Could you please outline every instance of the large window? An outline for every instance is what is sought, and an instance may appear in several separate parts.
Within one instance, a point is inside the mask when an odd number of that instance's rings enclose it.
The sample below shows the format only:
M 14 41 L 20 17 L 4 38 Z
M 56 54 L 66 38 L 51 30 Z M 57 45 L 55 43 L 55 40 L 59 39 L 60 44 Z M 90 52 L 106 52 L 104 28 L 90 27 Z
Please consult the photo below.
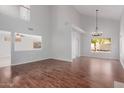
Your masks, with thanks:
M 30 21 L 30 6 L 28 5 L 20 5 L 20 13 L 21 19 L 25 20 L 26 21 Z
M 31 14 L 31 6 L 29 5 L 0 5 L 0 13 L 11 17 L 20 18 L 26 21 L 30 21 L 30 20 L 31 16 L 30 18 Z
M 111 38 L 96 38 L 98 37 L 91 39 L 91 51 L 94 52 L 110 52 L 111 50 Z

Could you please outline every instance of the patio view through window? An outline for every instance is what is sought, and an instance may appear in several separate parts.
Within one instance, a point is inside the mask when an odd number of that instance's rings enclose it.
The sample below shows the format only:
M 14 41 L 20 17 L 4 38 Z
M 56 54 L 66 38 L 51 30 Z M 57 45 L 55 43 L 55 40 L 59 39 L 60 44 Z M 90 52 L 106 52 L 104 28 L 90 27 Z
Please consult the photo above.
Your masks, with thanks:
M 91 39 L 91 51 L 94 52 L 110 52 L 111 50 L 111 38 L 100 38 L 94 37 L 96 38 Z

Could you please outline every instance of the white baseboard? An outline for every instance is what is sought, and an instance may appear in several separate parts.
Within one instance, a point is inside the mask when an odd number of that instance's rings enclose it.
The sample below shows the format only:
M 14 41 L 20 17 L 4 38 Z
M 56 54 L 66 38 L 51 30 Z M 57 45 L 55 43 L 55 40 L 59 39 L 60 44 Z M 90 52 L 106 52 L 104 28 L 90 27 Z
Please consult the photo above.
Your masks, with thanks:
M 95 58 L 102 59 L 115 60 L 119 60 L 119 58 L 106 57 L 102 57 L 90 56 L 80 56 L 82 57 L 86 57 Z
M 124 70 L 124 64 L 122 60 L 120 60 L 120 62 Z
M 24 64 L 30 63 L 34 62 L 41 61 L 49 59 L 62 60 L 60 61 L 72 62 L 72 60 L 59 58 L 55 58 L 49 57 L 50 58 L 45 58 L 33 60 L 26 61 L 15 63 L 13 65 L 13 63 L 9 65 L 7 65 L 0 67 L 0 68 L 10 66 L 14 66 Z
M 19 62 L 15 64 L 11 64 L 11 66 L 19 65 L 24 64 L 30 63 L 34 62 L 41 61 L 49 59 L 50 58 L 41 58 L 43 59 L 31 60 L 31 61 Z
M 72 60 L 59 58 L 50 58 L 52 59 L 64 61 L 68 62 L 72 62 Z
M 9 67 L 12 65 L 10 64 L 6 64 L 8 65 L 4 65 L 0 66 L 0 68 Z

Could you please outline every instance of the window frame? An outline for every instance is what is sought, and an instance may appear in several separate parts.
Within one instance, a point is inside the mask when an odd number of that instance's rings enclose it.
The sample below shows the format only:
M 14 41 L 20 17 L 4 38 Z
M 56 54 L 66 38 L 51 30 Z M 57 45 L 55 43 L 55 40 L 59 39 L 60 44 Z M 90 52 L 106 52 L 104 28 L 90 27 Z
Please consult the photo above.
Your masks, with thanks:
M 31 8 L 29 4 L 28 6 L 30 7 L 26 7 L 26 5 L 19 5 L 20 17 L 21 19 L 26 21 L 30 21 L 31 17 Z M 25 12 L 25 15 L 24 13 L 22 15 L 22 10 L 20 9 L 24 9 L 23 13 L 24 12 Z

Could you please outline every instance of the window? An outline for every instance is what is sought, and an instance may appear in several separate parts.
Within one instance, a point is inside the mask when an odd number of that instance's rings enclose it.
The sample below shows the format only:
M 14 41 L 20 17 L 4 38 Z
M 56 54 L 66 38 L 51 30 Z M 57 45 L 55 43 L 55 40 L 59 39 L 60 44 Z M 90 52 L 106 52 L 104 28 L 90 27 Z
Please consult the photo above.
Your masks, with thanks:
M 21 19 L 25 20 L 26 21 L 30 21 L 30 6 L 28 5 L 20 5 L 20 15 Z
M 94 38 L 92 39 L 91 40 L 91 51 L 94 52 L 110 52 L 111 50 L 111 38 Z
M 31 35 L 19 33 L 15 33 L 15 51 L 24 51 L 35 50 L 39 49 L 37 50 L 41 49 L 42 45 L 42 37 L 37 35 Z

